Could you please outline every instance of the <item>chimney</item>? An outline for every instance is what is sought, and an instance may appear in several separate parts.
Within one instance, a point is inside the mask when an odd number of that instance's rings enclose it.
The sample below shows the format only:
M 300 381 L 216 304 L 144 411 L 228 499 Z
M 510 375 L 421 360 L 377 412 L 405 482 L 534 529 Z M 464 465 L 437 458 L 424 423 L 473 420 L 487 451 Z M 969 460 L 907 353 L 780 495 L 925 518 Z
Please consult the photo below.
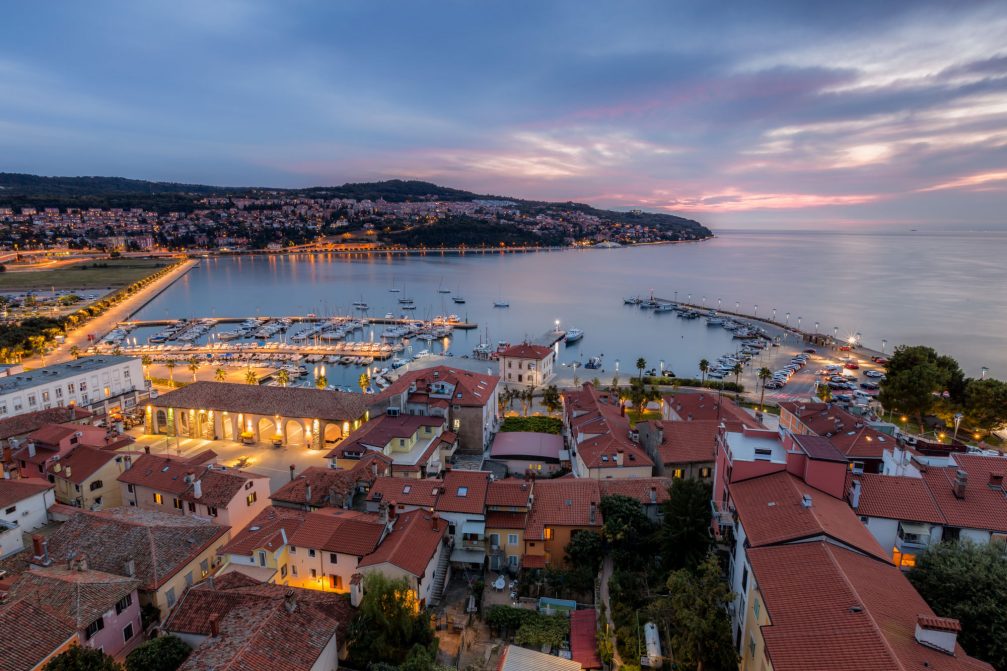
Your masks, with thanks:
M 295 466 L 294 464 L 290 464 L 289 466 L 290 480 L 293 481 L 295 476 Z
M 36 559 L 41 559 L 43 555 L 43 537 L 39 535 L 32 535 L 33 551 L 34 552 L 33 557 Z
M 297 605 L 296 602 L 296 598 L 294 590 L 288 589 L 285 594 L 284 601 L 284 606 L 288 613 L 293 613 L 296 609 Z
M 200 479 L 196 479 L 192 482 L 193 486 L 193 498 L 200 499 L 202 495 L 202 488 Z
M 388 524 L 388 502 L 384 500 L 379 502 L 379 512 L 380 520 L 382 524 Z
M 687 413 L 687 420 L 685 421 L 693 421 L 693 416 L 690 412 L 688 415 Z
M 186 484 L 190 484 L 193 482 L 195 474 L 193 471 L 189 471 L 187 472 L 186 472 L 184 477 L 184 481 Z
M 955 497 L 959 499 L 964 499 L 968 480 L 967 472 L 960 469 L 956 471 L 955 480 L 953 486 L 953 492 Z
M 804 508 L 812 508 L 812 496 L 809 494 L 804 494 L 802 497 L 801 503 Z
M 389 522 L 394 522 L 396 518 L 397 512 L 397 503 L 393 500 L 389 502 L 388 509 L 388 518 Z
M 125 563 L 124 568 L 125 572 L 128 577 L 136 577 L 136 565 L 134 559 L 128 559 Z
M 915 640 L 922 645 L 936 649 L 951 655 L 955 653 L 958 632 L 962 629 L 960 623 L 957 619 L 939 617 L 921 614 L 917 618 L 915 633 Z
M 40 535 L 35 535 L 32 537 L 34 554 L 33 561 L 37 564 L 43 566 L 49 566 L 52 562 L 49 556 L 48 549 L 48 539 Z
M 432 530 L 436 532 L 439 531 L 439 514 L 436 512 L 434 512 L 431 517 Z
M 34 458 L 36 455 L 36 447 L 34 441 L 27 441 L 27 449 L 29 458 Z
M 311 491 L 311 487 L 310 483 L 306 483 L 305 490 L 305 498 L 306 502 L 310 502 L 312 500 Z
M 84 572 L 88 570 L 88 564 L 86 556 L 84 553 L 79 553 L 76 558 L 76 571 Z
M 378 476 L 378 465 L 377 460 L 373 460 L 371 464 L 371 468 L 373 476 L 376 477 Z
M 850 495 L 850 502 L 851 506 L 854 511 L 858 510 L 862 488 L 861 482 L 855 479 L 852 483 Z
M 219 637 L 219 623 L 218 625 L 219 616 L 216 612 L 209 615 L 208 621 L 210 629 L 210 636 L 214 638 Z
M 150 454 L 150 446 L 148 445 L 144 445 L 144 453 L 146 454 Z
M 129 470 L 132 466 L 132 459 L 130 455 L 126 455 L 124 458 L 124 466 L 125 470 Z
M 1001 472 L 990 472 L 989 477 L 989 482 L 988 484 L 991 489 L 998 490 L 1003 490 L 1003 484 L 1004 474 Z
M 616 466 L 623 466 L 624 453 L 623 449 L 618 449 L 615 456 Z
M 657 504 L 657 489 L 655 485 L 650 488 L 650 504 Z
M 592 526 L 596 523 L 597 513 L 597 507 L 596 502 L 592 501 L 590 504 L 589 522 Z
M 70 478 L 72 473 L 72 469 L 68 464 L 65 469 L 65 474 L 66 478 Z

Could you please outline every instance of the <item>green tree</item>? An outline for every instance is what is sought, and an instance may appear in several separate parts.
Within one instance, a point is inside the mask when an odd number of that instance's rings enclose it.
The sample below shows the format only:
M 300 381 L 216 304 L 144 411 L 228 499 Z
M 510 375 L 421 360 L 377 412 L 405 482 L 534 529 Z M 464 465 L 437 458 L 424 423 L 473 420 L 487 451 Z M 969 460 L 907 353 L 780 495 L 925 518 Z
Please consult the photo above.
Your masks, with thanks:
M 647 362 L 645 358 L 639 357 L 636 361 L 636 367 L 638 371 L 638 376 L 640 384 L 644 383 L 643 382 L 643 374 L 644 370 L 647 366 Z
M 768 367 L 762 367 L 758 372 L 757 377 L 761 384 L 760 407 L 760 411 L 764 409 L 765 386 L 768 380 L 772 378 L 772 373 Z
M 705 383 L 706 376 L 708 372 L 710 367 L 710 362 L 704 358 L 699 361 L 699 369 L 701 373 L 701 385 Z
M 125 662 L 126 671 L 176 671 L 188 657 L 191 652 L 191 647 L 176 635 L 162 635 L 141 644 L 127 655 Z
M 661 532 L 662 556 L 667 567 L 675 570 L 684 568 L 693 569 L 702 562 L 712 547 L 712 541 L 710 535 L 710 514 L 711 486 L 701 480 L 690 478 L 678 478 L 673 480 L 669 493 L 669 499 L 664 505 L 664 513 Z
M 549 385 L 543 390 L 542 403 L 550 413 L 554 413 L 562 407 L 562 404 L 560 394 L 556 385 Z
M 222 368 L 217 368 L 214 375 L 216 381 L 221 382 L 226 381 L 226 371 Z
M 924 362 L 888 375 L 881 385 L 878 400 L 887 410 L 896 410 L 916 418 L 921 434 L 924 430 L 924 415 L 928 414 L 936 402 L 935 392 L 939 391 L 943 385 L 945 376 L 935 363 Z
M 667 580 L 668 596 L 661 598 L 649 608 L 650 614 L 660 628 L 671 632 L 671 645 L 678 669 L 701 671 L 736 671 L 738 664 L 726 608 L 735 598 L 722 578 L 716 558 L 711 553 L 697 568 L 695 573 L 686 569 L 673 572 Z
M 909 371 L 926 364 L 931 364 L 936 368 L 939 378 L 938 388 L 934 391 L 948 391 L 950 398 L 953 402 L 959 403 L 963 400 L 965 388 L 965 377 L 958 363 L 953 357 L 938 354 L 933 348 L 924 346 L 898 346 L 886 363 L 887 375 L 889 379 L 902 372 Z
M 286 387 L 289 383 L 290 379 L 289 373 L 286 369 L 282 368 L 277 372 L 277 381 L 282 387 Z
M 732 372 L 735 377 L 735 383 L 740 385 L 740 377 L 743 372 L 743 366 L 740 361 L 733 365 Z
M 991 378 L 985 379 L 971 379 L 966 382 L 964 410 L 972 426 L 987 435 L 1007 422 L 1007 382 Z
M 245 378 L 245 382 L 250 385 L 258 384 L 258 379 L 256 374 L 254 370 L 249 367 L 246 372 Z
M 405 578 L 391 579 L 380 573 L 368 573 L 364 579 L 364 594 L 360 605 L 349 626 L 348 637 L 350 656 L 354 666 L 365 669 L 370 663 L 379 662 L 401 664 L 406 660 L 415 645 L 426 647 L 433 653 L 436 649 L 436 640 L 427 612 L 419 610 L 416 596 Z
M 193 378 L 193 382 L 196 382 L 196 376 L 198 371 L 200 367 L 200 362 L 194 355 L 188 359 L 187 364 L 188 368 L 192 374 Z
M 74 645 L 50 660 L 43 666 L 43 671 L 122 671 L 123 667 L 110 656 L 95 648 L 78 645 Z
M 980 545 L 967 542 L 957 543 L 952 542 L 933 545 L 917 557 L 916 565 L 907 576 L 920 594 L 939 616 L 959 619 L 963 628 L 957 640 L 968 653 L 991 664 L 998 669 L 1007 669 L 1007 638 L 1003 635 L 1007 628 L 1007 610 L 1003 606 L 1007 601 L 1007 561 L 1004 557 L 1004 546 L 998 542 Z
M 640 502 L 634 498 L 622 495 L 601 496 L 600 508 L 604 521 L 602 532 L 604 538 L 612 548 L 618 551 L 637 552 L 641 543 L 653 533 L 654 527 L 645 512 Z
M 600 533 L 588 530 L 580 529 L 572 532 L 570 540 L 565 549 L 565 557 L 568 565 L 576 567 L 587 567 L 593 576 L 598 573 L 604 553 L 603 548 L 603 539 Z
M 165 365 L 169 372 L 169 381 L 171 386 L 174 386 L 173 372 L 177 364 L 174 360 L 168 360 Z
M 81 354 L 80 349 L 77 345 L 74 345 L 69 348 L 69 352 L 71 356 L 75 359 L 79 359 Z
M 147 354 L 141 355 L 141 362 L 144 369 L 144 376 L 149 378 L 149 366 L 154 362 L 151 356 Z
M 365 394 L 370 386 L 370 377 L 366 371 L 359 376 L 358 380 L 358 384 L 360 387 L 362 392 Z
M 827 403 L 827 402 L 831 401 L 832 395 L 831 389 L 827 383 L 819 383 L 816 394 L 818 398 L 822 401 Z

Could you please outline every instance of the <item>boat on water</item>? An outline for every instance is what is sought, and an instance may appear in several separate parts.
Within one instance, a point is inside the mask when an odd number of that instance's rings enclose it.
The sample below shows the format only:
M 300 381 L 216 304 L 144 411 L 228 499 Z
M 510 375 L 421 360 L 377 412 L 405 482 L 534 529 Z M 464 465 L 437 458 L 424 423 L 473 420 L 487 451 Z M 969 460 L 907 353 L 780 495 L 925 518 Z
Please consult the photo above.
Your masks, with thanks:
M 589 358 L 588 362 L 584 366 L 585 368 L 592 369 L 600 369 L 602 366 L 602 356 L 595 356 Z
M 403 304 L 400 309 L 407 310 L 413 310 L 417 309 L 415 305 L 410 303 L 411 304 Z
M 584 330 L 576 328 L 571 328 L 567 333 L 565 337 L 565 341 L 568 345 L 576 342 L 580 340 L 584 337 Z
M 403 297 L 398 299 L 399 304 L 410 304 L 414 303 L 414 299 L 412 298 L 407 297 Z
M 494 302 L 493 307 L 496 308 L 509 308 L 509 301 L 498 300 Z
M 465 298 L 460 296 L 455 295 L 457 296 L 453 296 L 452 300 L 457 304 L 465 304 L 466 302 Z
M 631 305 L 638 305 L 644 301 L 638 297 L 630 297 L 628 298 L 624 298 L 624 304 Z
M 450 294 L 451 290 L 443 287 L 443 278 L 438 288 L 438 293 L 445 294 Z
M 674 304 L 670 303 L 662 303 L 657 305 L 654 309 L 654 313 L 660 313 L 671 312 L 675 310 Z

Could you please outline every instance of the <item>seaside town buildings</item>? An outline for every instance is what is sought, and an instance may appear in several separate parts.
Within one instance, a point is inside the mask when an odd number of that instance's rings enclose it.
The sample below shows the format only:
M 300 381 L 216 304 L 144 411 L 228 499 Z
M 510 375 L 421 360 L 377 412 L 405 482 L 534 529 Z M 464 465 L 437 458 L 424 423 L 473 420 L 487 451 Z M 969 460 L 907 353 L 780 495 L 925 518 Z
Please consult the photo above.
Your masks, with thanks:
M 509 346 L 498 354 L 500 375 L 506 384 L 521 385 L 531 387 L 540 387 L 547 384 L 554 377 L 555 351 L 550 347 L 526 343 Z

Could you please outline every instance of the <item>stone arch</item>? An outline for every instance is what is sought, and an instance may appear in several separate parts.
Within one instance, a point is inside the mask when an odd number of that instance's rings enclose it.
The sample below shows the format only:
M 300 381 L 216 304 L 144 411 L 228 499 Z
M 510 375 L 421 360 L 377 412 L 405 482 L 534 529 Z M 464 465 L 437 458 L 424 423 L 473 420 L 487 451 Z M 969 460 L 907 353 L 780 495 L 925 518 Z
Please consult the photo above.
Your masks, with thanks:
M 338 423 L 330 422 L 325 425 L 323 438 L 325 443 L 336 443 L 343 437 L 341 429 Z
M 228 414 L 222 414 L 220 418 L 222 429 L 222 436 L 223 440 L 236 440 L 234 428 L 234 419 Z
M 266 442 L 271 441 L 273 436 L 278 432 L 277 427 L 272 418 L 268 417 L 263 417 L 258 420 L 257 426 L 259 441 Z
M 305 443 L 305 428 L 301 421 L 296 419 L 288 419 L 285 423 L 285 441 L 287 445 L 296 446 L 303 446 Z
M 167 412 L 161 408 L 156 411 L 156 419 L 157 433 L 165 436 L 168 432 L 168 425 Z
M 184 409 L 177 410 L 177 414 L 179 425 L 179 433 L 184 434 L 188 433 L 189 427 L 189 420 L 188 411 Z

